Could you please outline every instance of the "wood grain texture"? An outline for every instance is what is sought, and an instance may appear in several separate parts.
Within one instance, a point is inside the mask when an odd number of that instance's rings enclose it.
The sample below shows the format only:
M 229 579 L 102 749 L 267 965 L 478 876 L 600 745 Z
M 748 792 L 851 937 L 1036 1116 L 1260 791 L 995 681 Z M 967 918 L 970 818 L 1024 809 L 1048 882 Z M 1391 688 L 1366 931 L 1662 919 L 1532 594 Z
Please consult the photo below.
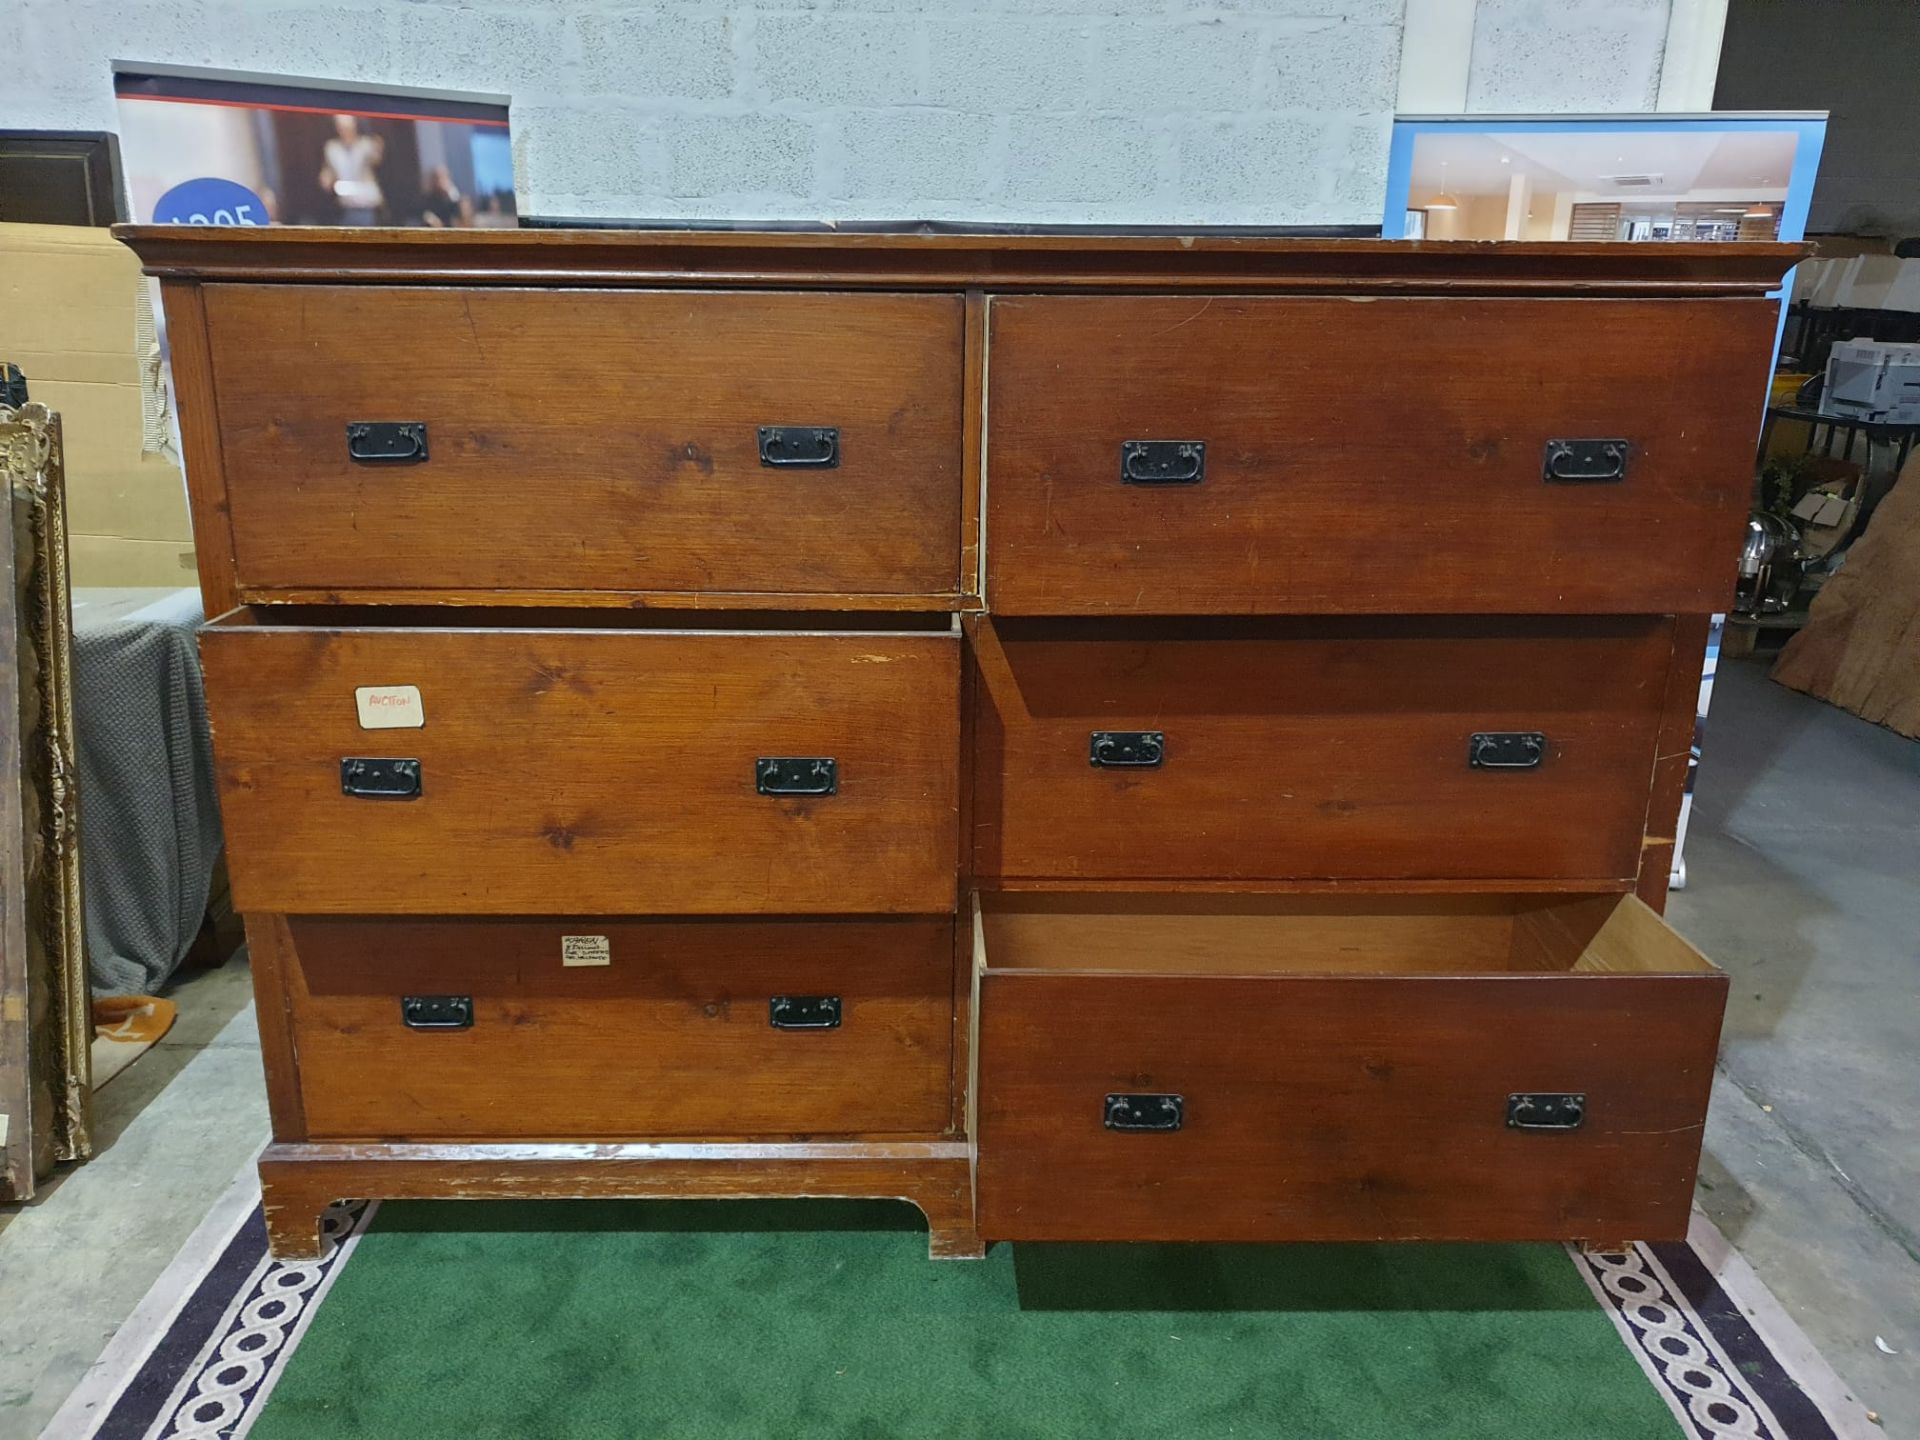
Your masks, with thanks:
M 205 291 L 238 575 L 246 589 L 561 590 L 956 595 L 959 589 L 962 302 L 958 296 L 492 291 L 228 284 Z M 422 464 L 367 464 L 349 460 L 344 427 L 357 420 L 426 422 L 431 456 Z M 759 459 L 759 426 L 838 427 L 841 459 L 835 468 L 770 468 Z
M 1669 667 L 1670 623 L 1662 617 L 1565 620 L 992 621 L 973 633 L 980 680 L 975 746 L 973 865 L 985 884 L 1009 876 L 1058 880 L 1562 879 L 1571 890 L 1635 876 L 1655 735 Z M 1472 770 L 1466 756 L 1475 731 L 1544 731 L 1549 754 L 1537 771 Z M 1157 730 L 1166 736 L 1161 768 L 1111 771 L 1088 763 L 1093 730 Z
M 1644 826 L 1636 894 L 1657 912 L 1664 912 L 1678 837 L 1679 816 L 1692 769 L 1699 710 L 1699 696 L 1712 617 L 1707 615 L 1676 616 L 1673 648 Z
M 1415 242 L 1189 232 L 1121 235 L 1080 232 L 1050 234 L 560 230 L 446 231 L 296 227 L 114 226 L 113 234 L 136 250 L 149 274 L 233 280 L 431 282 L 502 286 L 537 284 L 650 285 L 682 283 L 866 288 L 994 286 L 1006 289 L 1138 288 L 1147 290 L 1229 288 L 1304 292 L 1554 294 L 1764 294 L 1810 249 L 1790 244 L 1575 245 L 1562 242 Z
M 308 1139 L 304 1086 L 291 1009 L 299 962 L 285 916 L 274 914 L 257 914 L 244 917 L 247 943 L 247 960 L 252 984 L 273 1138 L 284 1143 Z
M 1424 894 L 1468 896 L 1489 893 L 1564 893 L 1571 887 L 1565 878 L 1483 877 L 1468 879 L 1246 878 L 1229 880 L 994 877 L 984 881 L 998 894 L 1043 894 L 1065 892 L 1191 896 L 1224 895 Z M 1625 877 L 1578 882 L 1571 889 L 1623 893 L 1633 889 L 1634 881 Z
M 941 1134 L 949 1129 L 954 924 L 950 917 L 855 921 L 647 921 L 613 917 L 574 917 L 562 920 L 294 919 L 289 997 L 306 1090 L 312 1139 L 456 1140 Z M 473 1027 L 447 1031 L 410 1030 L 401 1023 L 400 996 L 470 995 Z M 838 996 L 842 1023 L 835 1029 L 782 1030 L 768 1023 L 773 996 Z M 562 966 L 562 936 L 604 937 L 610 962 L 603 966 Z
M 989 972 L 981 994 L 978 1219 L 984 1239 L 1269 1241 L 1290 1240 L 1681 1238 L 1685 1232 L 1726 987 L 1724 976 L 1505 975 L 1459 979 L 1416 975 L 1249 978 Z M 1175 1092 L 1185 1099 L 1185 1127 L 1174 1133 L 1120 1133 L 1103 1128 L 1103 1097 L 1110 1092 Z M 1530 1133 L 1505 1126 L 1506 1096 L 1528 1090 L 1587 1094 L 1586 1123 L 1569 1133 Z
M 974 694 L 978 679 L 969 657 L 964 654 L 960 677 L 959 745 L 961 757 L 959 835 L 955 900 L 956 914 L 952 997 L 954 1046 L 951 1082 L 952 1119 L 958 1134 L 967 1135 L 973 1074 L 974 982 L 972 973 L 975 942 L 976 903 L 970 841 L 974 799 L 974 767 L 965 757 L 972 755 L 976 710 Z
M 950 913 L 955 903 L 958 787 L 958 640 L 951 635 L 557 630 L 314 628 L 235 625 L 203 632 L 202 651 L 236 908 L 243 911 L 336 914 L 501 914 Z M 409 801 L 344 796 L 340 760 L 353 755 L 420 759 L 423 794 Z M 838 794 L 800 797 L 757 794 L 754 762 L 761 756 L 834 757 Z M 366 731 L 358 725 L 355 688 L 410 684 L 421 690 L 424 728 Z
M 811 615 L 846 614 L 846 624 L 867 629 L 878 614 L 948 614 L 956 608 L 952 593 L 821 593 L 710 591 L 496 590 L 404 589 L 376 586 L 276 587 L 240 586 L 238 596 L 240 604 L 291 609 L 296 607 L 373 606 L 389 609 L 430 606 L 508 609 L 574 609 L 584 616 L 604 610 L 619 615 L 660 611 L 677 615 L 761 612 L 776 606 L 786 612 Z
M 277 1259 L 315 1258 L 320 1252 L 319 1215 L 335 1199 L 611 1199 L 877 1198 L 905 1200 L 921 1209 L 928 1219 L 932 1258 L 979 1258 L 983 1251 L 973 1224 L 973 1198 L 968 1147 L 958 1142 L 815 1142 L 702 1144 L 615 1144 L 579 1143 L 460 1145 L 341 1144 L 269 1145 L 258 1163 L 270 1248 Z
M 1065 892 L 1054 894 L 990 894 L 983 897 L 984 953 L 995 968 L 1110 973 L 1236 975 L 1467 973 L 1504 970 L 1516 960 L 1515 928 L 1527 905 L 1518 897 L 1494 894 L 1455 896 L 1180 896 Z
M 1751 442 L 1761 409 L 1777 309 L 1771 302 L 1505 301 L 1000 296 L 991 306 L 986 603 L 997 614 L 1686 612 L 1724 608 L 1732 592 L 1740 532 L 1749 508 Z M 1553 438 L 1624 438 L 1634 446 L 1625 481 L 1612 484 L 1543 484 L 1544 446 Z M 1131 439 L 1205 441 L 1205 477 L 1198 484 L 1132 485 L 1120 482 L 1121 444 Z
M 984 391 L 988 362 L 986 340 L 988 300 L 980 289 L 971 289 L 966 293 L 962 378 L 964 389 L 962 399 L 963 429 L 960 458 L 962 486 L 962 535 L 960 569 L 960 607 L 971 612 L 982 609 L 983 551 L 982 547 L 983 491 L 985 468 Z
M 238 603 L 233 541 L 222 453 L 221 431 L 203 289 L 199 284 L 168 280 L 160 285 L 167 326 L 174 403 L 188 483 L 189 510 L 204 612 L 209 618 L 225 613 Z
M 1730 588 L 1779 279 L 1798 247 L 1420 244 L 1233 236 L 123 230 L 167 288 L 208 613 L 247 603 L 204 641 L 236 900 L 250 915 L 276 1141 L 260 1165 L 275 1253 L 309 1255 L 334 1197 L 902 1196 L 927 1211 L 934 1254 L 980 1254 L 974 1165 L 986 1234 L 1015 1239 L 1591 1239 L 1683 1232 L 1726 981 L 1647 909 L 1684 774 L 1697 628 Z M 1209 473 L 1198 487 L 1122 486 L 1122 439 L 1204 439 Z M 1607 437 L 1636 446 L 1622 485 L 1543 485 L 1546 440 Z M 351 465 L 345 423 L 425 419 L 433 455 L 420 466 Z M 338 765 L 351 754 L 421 759 L 424 794 L 405 803 L 343 797 Z M 759 425 L 839 425 L 838 470 L 762 468 Z M 1104 1094 L 1161 1088 L 1187 1097 L 1187 1125 L 1171 1136 L 1105 1131 Z M 834 755 L 840 792 L 806 800 L 756 794 L 754 759 Z M 1567 1135 L 1508 1130 L 1509 1091 L 1585 1090 L 1588 1121 Z M 1548 762 L 1510 775 L 1468 768 L 1474 730 L 1544 730 Z M 1087 763 L 1092 729 L 1164 730 L 1162 769 L 1103 771 Z M 424 728 L 361 730 L 355 686 L 418 684 Z M 472 994 L 474 1028 L 436 1035 L 399 1024 L 402 993 Z M 773 993 L 842 995 L 840 1030 L 772 1031 Z M 561 967 L 561 934 L 607 935 L 611 966 Z

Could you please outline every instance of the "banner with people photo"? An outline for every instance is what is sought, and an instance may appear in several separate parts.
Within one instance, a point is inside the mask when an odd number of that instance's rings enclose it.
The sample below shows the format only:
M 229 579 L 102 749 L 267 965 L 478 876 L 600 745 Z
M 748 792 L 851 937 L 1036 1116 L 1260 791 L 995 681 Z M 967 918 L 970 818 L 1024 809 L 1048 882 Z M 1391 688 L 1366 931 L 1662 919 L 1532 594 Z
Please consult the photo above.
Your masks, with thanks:
M 125 71 L 115 74 L 122 159 L 135 222 L 246 225 L 394 226 L 447 228 L 512 227 L 518 224 L 507 106 L 503 103 L 425 97 L 288 81 L 257 81 Z

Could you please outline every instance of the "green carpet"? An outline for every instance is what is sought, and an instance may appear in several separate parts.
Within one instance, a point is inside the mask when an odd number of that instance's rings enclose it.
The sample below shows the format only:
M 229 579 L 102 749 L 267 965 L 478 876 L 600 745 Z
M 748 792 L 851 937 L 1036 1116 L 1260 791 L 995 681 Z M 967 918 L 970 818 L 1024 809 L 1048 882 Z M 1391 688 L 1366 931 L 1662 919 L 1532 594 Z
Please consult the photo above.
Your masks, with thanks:
M 253 1440 L 399 1437 L 403 1440 L 751 1437 L 975 1437 L 1016 1440 L 1242 1437 L 1671 1440 L 1682 1433 L 1559 1246 L 997 1246 L 985 1262 L 928 1262 L 918 1211 L 885 1203 L 821 1202 L 387 1203 L 344 1267 L 252 1432 Z

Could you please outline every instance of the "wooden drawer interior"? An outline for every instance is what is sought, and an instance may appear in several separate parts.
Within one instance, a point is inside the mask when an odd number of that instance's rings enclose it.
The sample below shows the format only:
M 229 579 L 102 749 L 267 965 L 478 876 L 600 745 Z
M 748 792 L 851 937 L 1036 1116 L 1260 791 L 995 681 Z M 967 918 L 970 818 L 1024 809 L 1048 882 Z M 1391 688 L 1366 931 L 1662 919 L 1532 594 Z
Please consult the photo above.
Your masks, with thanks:
M 983 896 L 976 929 L 978 1205 L 982 1236 L 1001 1239 L 1383 1240 L 1668 1238 L 1685 1232 L 1727 980 L 1633 896 L 1182 897 L 1006 894 Z M 1113 1097 L 1178 1097 L 1179 1128 L 1138 1131 L 1110 1124 Z
M 313 1139 L 521 1139 L 936 1134 L 948 1128 L 952 1024 L 952 917 L 708 920 L 572 917 L 564 920 L 305 917 L 270 921 L 300 1068 L 306 1128 Z M 464 1000 L 471 1023 L 435 1029 L 411 1028 L 402 1017 L 407 996 Z M 811 1008 L 782 1007 L 780 1027 L 773 1023 L 776 996 Z
M 373 610 L 289 616 L 263 611 L 226 616 L 200 638 L 234 892 L 241 910 L 304 914 L 516 914 L 945 913 L 954 907 L 959 787 L 959 641 L 950 621 L 843 631 L 665 627 L 637 617 L 518 611 L 513 628 L 486 610 L 388 614 Z M 411 763 L 414 792 L 397 799 L 350 792 L 345 767 L 358 760 Z M 367 729 L 358 692 L 417 691 L 416 726 Z M 808 766 L 829 761 L 819 794 L 789 776 L 762 783 L 762 762 Z

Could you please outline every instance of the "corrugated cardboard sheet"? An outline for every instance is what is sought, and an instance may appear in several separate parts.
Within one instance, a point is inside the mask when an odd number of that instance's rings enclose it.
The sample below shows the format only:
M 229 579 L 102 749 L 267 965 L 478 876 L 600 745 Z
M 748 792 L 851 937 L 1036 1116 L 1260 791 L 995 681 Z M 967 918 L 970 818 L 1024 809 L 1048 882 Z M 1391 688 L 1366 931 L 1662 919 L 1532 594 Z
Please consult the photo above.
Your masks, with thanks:
M 1870 519 L 1866 530 L 1847 553 L 1843 567 L 1821 586 L 1805 626 L 1789 641 L 1771 673 L 1774 679 L 1913 738 L 1920 738 L 1920 452 L 1916 452 Z
M 171 453 L 148 453 L 145 440 L 170 433 L 170 421 L 158 413 L 150 419 L 143 387 L 139 315 L 144 282 L 134 255 L 99 228 L 0 224 L 0 356 L 25 372 L 32 397 L 61 413 L 65 446 L 72 583 L 77 586 L 191 585 L 195 579 L 190 525 L 181 468 Z

